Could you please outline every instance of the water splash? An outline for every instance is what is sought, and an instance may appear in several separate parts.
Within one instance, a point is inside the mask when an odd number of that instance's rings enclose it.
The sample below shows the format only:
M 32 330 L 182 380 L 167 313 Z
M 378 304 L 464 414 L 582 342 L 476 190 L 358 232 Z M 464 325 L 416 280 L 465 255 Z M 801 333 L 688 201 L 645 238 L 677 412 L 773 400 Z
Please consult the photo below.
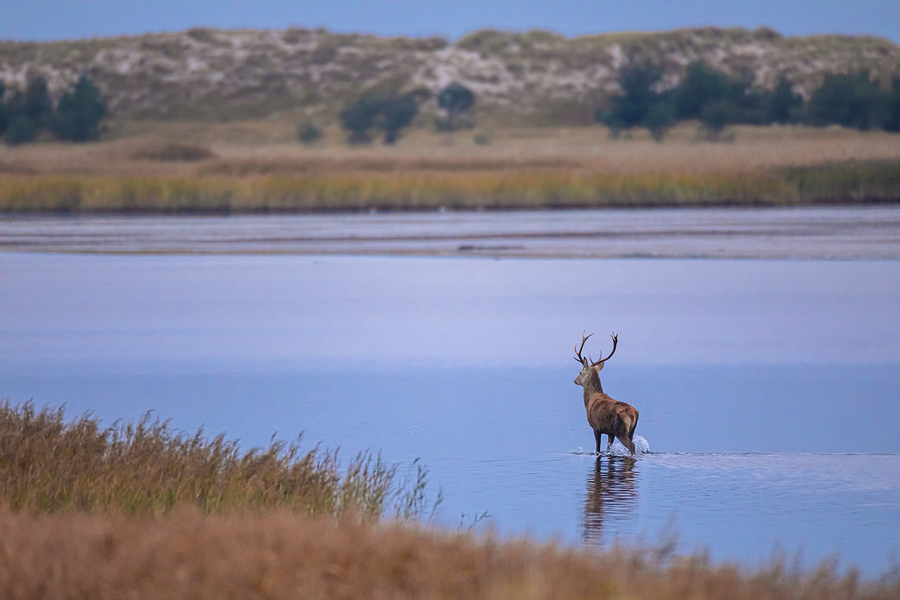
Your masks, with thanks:
M 650 449 L 649 442 L 643 437 L 639 435 L 635 435 L 632 441 L 635 445 L 635 454 L 650 453 Z M 631 456 L 631 453 L 617 440 L 615 440 L 608 454 L 611 456 Z M 570 454 L 579 455 L 597 455 L 597 452 L 591 451 L 579 446 L 576 450 L 570 451 Z M 599 454 L 606 454 L 605 451 Z
M 646 439 L 639 435 L 634 435 L 632 440 L 635 446 L 635 454 L 648 453 L 650 452 L 650 448 L 649 443 Z M 618 440 L 615 440 L 609 451 L 609 455 L 622 456 L 631 456 L 630 451 L 623 446 Z

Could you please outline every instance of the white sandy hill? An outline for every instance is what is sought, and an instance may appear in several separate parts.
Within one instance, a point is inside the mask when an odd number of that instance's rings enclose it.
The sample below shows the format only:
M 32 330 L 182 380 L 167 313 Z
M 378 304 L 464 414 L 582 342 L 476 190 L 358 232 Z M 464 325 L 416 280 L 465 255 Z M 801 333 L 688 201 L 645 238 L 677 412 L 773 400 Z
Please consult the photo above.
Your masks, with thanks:
M 442 38 L 382 38 L 370 35 L 336 34 L 321 29 L 251 30 L 192 29 L 186 32 L 58 42 L 0 42 L 0 77 L 9 87 L 23 86 L 29 72 L 46 77 L 56 98 L 84 73 L 89 74 L 107 97 L 112 114 L 135 117 L 263 116 L 284 108 L 317 107 L 335 114 L 347 101 L 366 90 L 379 87 L 406 89 L 421 87 L 436 91 L 454 80 L 476 91 L 480 107 L 524 112 L 558 112 L 561 107 L 591 107 L 617 88 L 616 77 L 627 58 L 650 59 L 664 67 L 664 85 L 676 85 L 688 63 L 700 59 L 734 76 L 748 77 L 761 87 L 772 87 L 782 73 L 806 96 L 829 74 L 866 71 L 885 84 L 900 75 L 900 47 L 883 38 L 834 36 L 784 37 L 766 27 L 755 30 L 702 28 L 652 33 L 621 33 L 569 38 L 536 29 L 523 34 L 481 29 L 452 44 Z

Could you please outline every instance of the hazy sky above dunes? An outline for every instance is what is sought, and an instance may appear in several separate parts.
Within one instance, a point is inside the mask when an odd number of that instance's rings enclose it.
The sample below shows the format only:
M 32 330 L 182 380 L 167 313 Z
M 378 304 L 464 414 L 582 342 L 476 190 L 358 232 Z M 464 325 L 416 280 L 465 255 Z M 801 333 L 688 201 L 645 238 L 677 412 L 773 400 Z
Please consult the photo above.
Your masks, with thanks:
M 828 33 L 881 36 L 900 43 L 900 0 L 12 0 L 0 0 L 0 39 L 46 40 L 123 35 L 182 30 L 195 26 L 241 28 L 325 27 L 333 31 L 415 36 L 440 35 L 453 39 L 479 28 L 521 29 L 540 28 L 552 30 L 569 36 L 625 30 L 657 30 L 708 25 L 754 28 L 765 24 L 789 36 Z

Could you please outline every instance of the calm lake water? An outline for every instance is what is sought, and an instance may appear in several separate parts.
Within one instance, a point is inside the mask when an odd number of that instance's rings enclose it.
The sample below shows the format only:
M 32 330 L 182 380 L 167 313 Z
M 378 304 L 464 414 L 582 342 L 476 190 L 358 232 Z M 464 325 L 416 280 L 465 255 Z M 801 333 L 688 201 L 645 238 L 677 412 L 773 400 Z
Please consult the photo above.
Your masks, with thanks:
M 453 528 L 485 510 L 492 516 L 483 522 L 506 535 L 525 534 L 603 547 L 617 540 L 655 542 L 678 533 L 683 552 L 707 547 L 714 558 L 759 564 L 778 550 L 809 565 L 832 555 L 875 575 L 900 558 L 900 261 L 608 260 L 283 256 L 127 256 L 0 253 L 0 393 L 18 402 L 66 406 L 71 417 L 89 410 L 106 421 L 136 418 L 151 409 L 180 428 L 240 438 L 244 447 L 267 444 L 273 432 L 288 440 L 303 431 L 306 445 L 340 446 L 345 457 L 363 449 L 381 449 L 388 460 L 405 463 L 420 457 L 446 496 L 437 521 Z M 597 332 L 585 348 L 595 356 L 610 349 L 609 330 L 619 333 L 619 349 L 601 374 L 605 391 L 641 410 L 637 433 L 650 447 L 635 459 L 594 455 L 572 353 L 583 329 Z

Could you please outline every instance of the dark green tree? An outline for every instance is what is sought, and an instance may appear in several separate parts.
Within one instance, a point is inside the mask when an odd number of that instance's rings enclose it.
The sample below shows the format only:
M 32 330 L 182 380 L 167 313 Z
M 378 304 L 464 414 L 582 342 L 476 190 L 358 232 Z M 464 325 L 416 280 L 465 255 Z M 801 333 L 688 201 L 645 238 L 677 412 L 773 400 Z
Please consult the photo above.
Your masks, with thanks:
M 888 131 L 896 132 L 900 131 L 900 77 L 895 77 L 892 82 L 892 91 L 887 95 L 886 104 L 886 118 L 884 124 L 884 129 Z
M 596 114 L 597 120 L 603 122 L 615 131 L 634 127 L 640 124 L 651 108 L 659 99 L 659 94 L 653 90 L 663 74 L 660 69 L 648 63 L 644 64 L 631 63 L 620 70 L 618 82 L 623 92 L 612 99 L 609 111 L 598 110 Z
M 668 130 L 676 121 L 676 110 L 672 103 L 665 100 L 660 100 L 651 106 L 640 122 L 641 126 L 646 127 L 655 141 L 662 141 Z
M 773 123 L 786 124 L 794 121 L 801 110 L 803 106 L 803 97 L 794 91 L 793 86 L 785 75 L 781 75 L 775 89 L 764 97 L 765 123 Z
M 106 103 L 100 91 L 87 75 L 83 75 L 79 80 L 72 91 L 68 92 L 61 97 L 55 114 L 51 122 L 51 131 L 58 137 L 63 140 L 82 142 L 97 138 L 99 134 L 99 125 L 106 113 Z
M 439 92 L 437 96 L 438 107 L 442 109 L 448 114 L 446 120 L 440 119 L 436 122 L 439 130 L 454 130 L 459 128 L 459 123 L 461 116 L 471 110 L 475 102 L 476 98 L 475 94 L 468 88 L 456 82 L 453 82 Z
M 340 115 L 343 126 L 350 131 L 348 141 L 354 144 L 371 142 L 370 131 L 374 126 L 384 131 L 384 143 L 389 145 L 395 143 L 399 136 L 400 130 L 409 125 L 418 113 L 420 102 L 429 94 L 424 90 L 415 90 L 402 95 L 392 92 L 373 93 L 368 91 L 356 101 L 345 108 Z
M 725 74 L 711 68 L 700 60 L 689 65 L 684 78 L 677 88 L 674 94 L 678 117 L 682 119 L 694 119 L 699 118 L 704 106 L 709 103 L 733 100 L 736 85 Z
M 0 136 L 2 136 L 5 132 L 9 122 L 9 113 L 6 105 L 3 101 L 5 93 L 5 83 L 0 79 Z
M 736 118 L 735 114 L 737 110 L 733 103 L 726 100 L 719 100 L 705 103 L 702 108 L 699 115 L 699 119 L 705 130 L 707 139 L 712 140 L 718 140 L 726 126 L 730 123 L 736 122 Z
M 348 141 L 352 144 L 362 144 L 371 142 L 370 130 L 374 127 L 381 114 L 383 105 L 383 98 L 371 92 L 367 92 L 342 110 L 340 117 L 343 127 L 349 131 Z
M 382 101 L 382 114 L 378 125 L 384 132 L 384 144 L 389 145 L 394 144 L 398 138 L 400 130 L 409 125 L 418 113 L 419 106 L 414 94 L 410 93 L 399 96 L 393 95 L 385 97 Z
M 754 87 L 752 74 L 748 72 L 737 78 L 732 78 L 725 74 L 712 68 L 701 61 L 697 61 L 688 66 L 683 81 L 672 91 L 678 119 L 699 119 L 703 129 L 702 135 L 714 141 L 719 138 L 726 125 L 734 123 L 761 124 L 766 122 L 767 95 Z
M 40 127 L 32 120 L 23 114 L 19 113 L 14 113 L 10 118 L 4 134 L 4 140 L 7 144 L 15 145 L 32 142 L 40 132 Z
M 859 73 L 854 75 L 833 75 L 826 77 L 823 85 L 814 91 L 807 107 L 808 120 L 815 125 L 835 124 L 862 130 L 884 127 L 888 121 L 889 95 L 881 90 L 877 84 L 871 80 L 868 73 Z
M 33 141 L 44 127 L 48 124 L 53 114 L 53 106 L 48 92 L 46 80 L 39 76 L 28 76 L 25 92 L 16 91 L 5 105 L 9 115 L 9 121 L 4 136 L 5 141 L 10 144 L 19 144 Z

